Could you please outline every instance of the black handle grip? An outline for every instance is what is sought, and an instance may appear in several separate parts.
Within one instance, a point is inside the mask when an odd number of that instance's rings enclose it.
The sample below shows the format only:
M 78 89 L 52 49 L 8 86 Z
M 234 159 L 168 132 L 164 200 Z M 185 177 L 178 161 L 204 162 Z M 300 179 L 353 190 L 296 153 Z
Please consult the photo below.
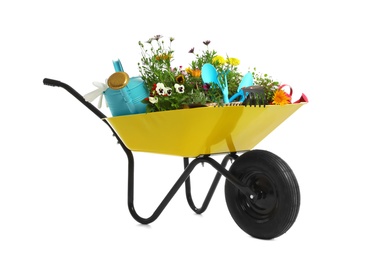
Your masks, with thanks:
M 100 118 L 103 119 L 107 117 L 98 109 L 93 105 L 85 100 L 79 93 L 70 86 L 60 81 L 47 78 L 44 78 L 43 83 L 46 85 L 61 87 L 65 89 L 67 91 L 77 99 L 84 105 L 89 109 L 96 115 Z
M 43 83 L 45 85 L 53 86 L 57 86 L 61 87 L 62 86 L 62 82 L 55 80 L 47 78 L 44 78 Z

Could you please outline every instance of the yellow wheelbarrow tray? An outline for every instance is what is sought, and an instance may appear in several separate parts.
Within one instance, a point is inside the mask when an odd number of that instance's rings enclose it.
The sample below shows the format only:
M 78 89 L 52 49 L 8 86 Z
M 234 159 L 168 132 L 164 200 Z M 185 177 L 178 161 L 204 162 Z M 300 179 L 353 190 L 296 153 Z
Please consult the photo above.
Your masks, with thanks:
M 296 104 L 280 105 L 255 106 L 235 106 L 213 107 L 205 107 L 139 114 L 111 117 L 105 119 L 111 126 L 129 149 L 133 151 L 146 152 L 187 157 L 196 157 L 200 155 L 224 153 L 243 151 L 250 150 L 254 147 L 291 115 L 305 103 L 300 103 Z
M 283 234 L 289 230 L 297 218 L 300 206 L 300 192 L 298 183 L 292 170 L 284 160 L 271 152 L 264 150 L 252 150 L 256 145 L 305 103 L 291 104 L 282 106 L 274 105 L 269 105 L 262 107 L 227 106 L 223 107 L 206 107 L 112 117 L 108 117 L 67 84 L 56 80 L 45 78 L 43 84 L 64 88 L 104 122 L 110 128 L 118 142 L 126 154 L 128 161 L 128 196 L 127 203 L 130 214 L 136 221 L 142 224 L 149 224 L 156 220 L 183 184 L 185 185 L 186 198 L 191 209 L 198 214 L 202 214 L 207 208 L 218 184 L 222 176 L 226 178 L 224 191 L 227 207 L 235 223 L 245 232 L 251 236 L 262 239 L 273 239 Z M 179 156 L 183 156 L 184 170 L 178 179 L 151 216 L 144 218 L 137 213 L 134 204 L 134 155 L 133 151 L 155 153 Z M 192 198 L 190 176 L 195 167 L 206 163 L 216 170 L 216 174 L 201 207 L 197 207 Z M 213 159 L 211 155 L 225 153 L 221 163 Z M 149 175 L 155 173 L 155 169 L 150 169 Z M 230 162 L 232 166 L 226 168 Z

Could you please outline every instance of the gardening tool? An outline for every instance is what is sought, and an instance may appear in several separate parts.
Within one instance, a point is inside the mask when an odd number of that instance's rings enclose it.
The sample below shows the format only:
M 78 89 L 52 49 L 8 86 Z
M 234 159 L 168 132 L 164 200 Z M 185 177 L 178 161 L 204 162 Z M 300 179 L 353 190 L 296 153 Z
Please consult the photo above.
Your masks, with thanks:
M 201 72 L 202 79 L 204 83 L 211 84 L 213 83 L 217 85 L 221 90 L 223 95 L 224 103 L 226 104 L 230 103 L 228 96 L 228 90 L 227 77 L 228 71 L 224 72 L 222 76 L 224 76 L 224 84 L 222 84 L 219 80 L 219 76 L 221 76 L 213 65 L 209 63 L 205 63 L 202 67 Z
M 243 104 L 247 106 L 248 105 L 253 106 L 251 105 L 257 106 L 255 105 L 261 106 L 262 104 L 265 108 L 267 101 L 264 88 L 263 86 L 258 86 L 252 85 L 254 86 L 245 87 L 241 88 L 241 91 L 243 91 L 246 98 L 243 103 Z
M 237 98 L 238 97 L 240 97 L 240 102 L 243 102 L 248 94 L 249 94 L 249 92 L 245 92 L 242 88 L 248 87 L 254 85 L 253 76 L 251 72 L 247 72 L 249 73 L 245 74 L 240 83 L 237 90 L 237 94 L 236 92 L 229 100 L 231 102 Z

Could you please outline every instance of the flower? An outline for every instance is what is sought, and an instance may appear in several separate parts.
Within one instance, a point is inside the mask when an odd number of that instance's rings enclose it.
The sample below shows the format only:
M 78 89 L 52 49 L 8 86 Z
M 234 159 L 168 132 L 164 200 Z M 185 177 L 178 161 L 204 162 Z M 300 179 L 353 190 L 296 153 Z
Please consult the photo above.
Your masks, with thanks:
M 160 95 L 164 95 L 166 91 L 166 89 L 163 83 L 160 83 L 156 84 L 156 89 L 155 89 L 158 94 Z
M 209 45 L 211 41 L 207 40 L 202 42 L 207 46 Z
M 168 87 L 166 88 L 165 89 L 165 95 L 170 96 L 171 96 L 172 92 L 172 88 Z
M 218 55 L 216 56 L 212 59 L 212 63 L 217 63 L 221 65 L 225 64 L 226 62 L 226 61 L 222 56 Z
M 154 38 L 154 40 L 158 41 L 159 39 L 163 37 L 164 36 L 159 35 L 155 35 Z
M 236 66 L 240 65 L 240 60 L 236 58 L 229 58 L 229 56 L 226 60 L 226 63 L 230 64 L 232 66 Z
M 158 102 L 158 97 L 149 97 L 148 99 L 150 103 L 154 104 Z
M 184 84 L 185 80 L 185 76 L 182 74 L 180 74 L 176 76 L 175 81 L 180 84 Z
M 277 89 L 274 94 L 272 104 L 279 105 L 283 105 L 290 104 L 291 102 L 291 97 L 286 92 L 281 89 Z
M 188 73 L 190 75 L 195 78 L 199 78 L 201 75 L 201 70 L 197 68 L 196 69 L 192 69 L 189 67 L 185 69 L 186 73 Z
M 158 61 L 165 60 L 169 60 L 173 57 L 169 54 L 162 54 L 155 56 L 155 59 Z
M 182 66 L 173 66 L 174 52 L 171 47 L 171 43 L 175 40 L 171 37 L 168 41 L 160 35 L 156 35 L 145 42 L 138 41 L 142 52 L 142 56 L 140 62 L 138 63 L 139 71 L 144 82 L 148 89 L 150 98 L 142 100 L 147 104 L 147 111 L 150 112 L 170 110 L 183 108 L 190 104 L 196 103 L 205 104 L 206 100 L 203 89 L 200 88 L 202 81 L 200 77 L 200 70 L 194 70 L 193 74 L 198 76 L 192 76 L 191 70 L 182 68 Z
M 176 92 L 180 93 L 184 93 L 184 89 L 185 89 L 183 85 L 175 84 L 174 86 L 176 90 Z
M 199 78 L 201 75 L 201 70 L 197 68 L 191 71 L 192 78 L 193 77 Z
M 211 87 L 210 84 L 206 83 L 202 85 L 203 89 L 206 91 L 208 91 L 210 88 Z
M 149 93 L 149 97 L 141 101 L 147 105 L 147 112 L 171 110 L 205 105 L 207 103 L 215 103 L 220 106 L 224 105 L 228 100 L 223 97 L 224 93 L 230 97 L 240 95 L 240 85 L 244 75 L 239 70 L 240 61 L 238 58 L 226 56 L 226 58 L 210 48 L 211 40 L 202 41 L 206 49 L 198 53 L 194 47 L 189 50 L 189 54 L 193 55 L 193 59 L 185 69 L 181 66 L 174 66 L 175 53 L 172 48 L 173 38 L 166 39 L 161 35 L 156 35 L 145 42 L 139 41 L 142 56 L 138 64 L 140 75 L 148 89 Z M 253 77 L 253 89 L 259 89 L 259 92 L 251 93 L 252 87 L 247 91 L 243 90 L 245 95 L 249 90 L 248 101 L 244 101 L 244 105 L 250 104 L 261 105 L 283 105 L 292 103 L 289 95 L 279 88 L 280 82 L 273 80 L 268 74 L 258 73 L 255 68 L 250 71 Z M 203 82 L 201 71 L 203 65 L 208 63 L 214 66 L 218 74 L 218 78 L 220 86 Z M 226 86 L 228 91 L 223 91 Z

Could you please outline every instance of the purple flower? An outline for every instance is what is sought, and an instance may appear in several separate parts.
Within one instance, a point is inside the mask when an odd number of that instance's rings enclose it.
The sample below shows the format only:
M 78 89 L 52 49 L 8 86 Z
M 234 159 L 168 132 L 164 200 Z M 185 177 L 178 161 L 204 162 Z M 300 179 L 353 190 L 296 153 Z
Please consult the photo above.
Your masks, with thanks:
M 159 39 L 163 37 L 164 36 L 159 35 L 155 35 L 153 38 L 158 41 Z
M 206 91 L 208 91 L 210 88 L 210 84 L 206 83 L 202 85 L 202 88 Z
M 202 42 L 207 46 L 209 45 L 211 41 L 209 40 L 205 41 Z

